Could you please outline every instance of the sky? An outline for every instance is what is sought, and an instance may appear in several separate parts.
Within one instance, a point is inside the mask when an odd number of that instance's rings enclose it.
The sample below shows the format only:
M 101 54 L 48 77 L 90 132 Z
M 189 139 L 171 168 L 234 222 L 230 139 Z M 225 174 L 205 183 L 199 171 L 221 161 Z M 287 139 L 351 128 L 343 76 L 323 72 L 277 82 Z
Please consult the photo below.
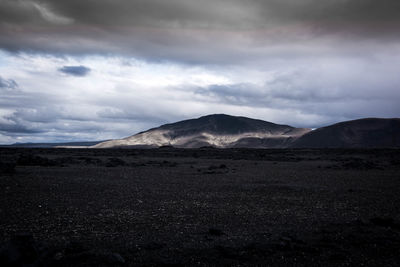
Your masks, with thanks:
M 292 126 L 316 128 L 342 121 L 367 117 L 400 118 L 400 1 L 392 0 L 129 0 L 0 0 L 0 145 L 18 142 L 61 142 L 121 138 L 166 123 L 218 113 L 249 117 Z

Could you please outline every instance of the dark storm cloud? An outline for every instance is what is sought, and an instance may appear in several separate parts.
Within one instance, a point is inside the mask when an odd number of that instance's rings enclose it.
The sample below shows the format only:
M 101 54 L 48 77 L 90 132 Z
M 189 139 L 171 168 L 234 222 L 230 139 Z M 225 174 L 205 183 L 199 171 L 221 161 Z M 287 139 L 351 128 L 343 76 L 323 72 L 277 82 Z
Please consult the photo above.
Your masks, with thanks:
M 0 90 L 6 91 L 9 90 L 14 90 L 18 88 L 18 85 L 14 80 L 10 79 L 3 79 L 0 75 Z
M 328 1 L 308 0 L 269 0 L 265 1 L 261 0 L 257 1 L 262 7 L 260 12 L 273 16 L 274 20 L 287 21 L 319 21 L 324 22 L 328 21 L 337 22 L 341 22 L 347 24 L 355 24 L 359 22 L 384 21 L 399 21 L 398 14 L 400 9 L 400 5 L 398 1 L 394 0 L 383 0 L 379 1 L 369 0 L 332 0 Z
M 36 129 L 31 129 L 23 125 L 18 124 L 14 124 L 0 123 L 0 132 L 6 133 L 8 136 L 11 132 L 11 134 L 30 134 L 41 133 L 44 132 Z
M 88 75 L 90 71 L 90 68 L 83 66 L 62 66 L 64 67 L 57 69 L 61 72 L 70 75 L 74 76 L 81 77 Z
M 43 131 L 35 127 L 34 127 L 25 121 L 21 118 L 13 114 L 8 116 L 4 116 L 0 122 L 0 132 L 6 133 L 17 134 L 15 133 L 28 134 L 39 133 L 43 132 Z
M 167 1 L 159 0 L 99 0 L 95 1 L 85 0 L 3 0 L 0 4 L 0 13 L 3 22 L 7 22 L 24 24 L 33 23 L 37 24 L 47 22 L 52 23 L 51 18 L 61 17 L 71 19 L 70 23 L 74 22 L 81 25 L 89 25 L 101 27 L 125 26 L 184 27 L 210 28 L 214 27 L 235 28 L 253 28 L 261 26 L 267 26 L 267 23 L 296 21 L 297 22 L 324 22 L 329 21 L 347 24 L 356 24 L 360 22 L 385 21 L 397 21 L 400 8 L 400 3 L 395 0 L 332 0 L 328 1 L 310 0 L 207 0 L 200 1 L 194 0 L 171 0 Z
M 0 4 L 0 47 L 10 51 L 36 51 L 44 53 L 89 54 L 108 53 L 129 55 L 149 60 L 171 60 L 185 62 L 216 63 L 251 60 L 263 55 L 268 55 L 264 49 L 275 49 L 272 44 L 293 43 L 333 34 L 335 39 L 346 38 L 353 40 L 366 38 L 375 40 L 377 36 L 381 38 L 398 38 L 400 2 L 393 0 L 353 0 L 349 1 L 343 0 L 322 1 L 316 0 L 212 0 L 197 1 L 193 0 L 173 0 L 169 1 L 153 0 L 114 1 L 104 0 L 93 1 L 83 0 L 44 0 L 40 1 L 24 0 L 2 0 Z M 290 49 L 279 48 L 283 54 L 294 48 L 292 44 Z

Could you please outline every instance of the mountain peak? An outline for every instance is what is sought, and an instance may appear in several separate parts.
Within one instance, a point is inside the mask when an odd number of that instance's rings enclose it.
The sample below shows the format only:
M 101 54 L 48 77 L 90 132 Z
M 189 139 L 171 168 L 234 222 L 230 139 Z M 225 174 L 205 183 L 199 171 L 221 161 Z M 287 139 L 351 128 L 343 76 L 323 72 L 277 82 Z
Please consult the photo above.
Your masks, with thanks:
M 175 136 L 188 135 L 204 132 L 221 135 L 231 135 L 252 132 L 268 132 L 272 133 L 291 130 L 293 127 L 285 125 L 280 125 L 269 122 L 244 117 L 234 116 L 223 114 L 212 114 L 195 119 L 191 119 L 169 124 L 163 125 L 158 129 L 167 130 L 173 130 Z
M 198 147 L 205 146 L 228 147 L 244 146 L 249 147 L 258 147 L 263 146 L 263 143 L 268 142 L 269 146 L 278 147 L 289 140 L 292 139 L 309 131 L 309 129 L 301 129 L 286 125 L 281 125 L 261 120 L 238 116 L 233 116 L 225 114 L 211 114 L 194 119 L 190 119 L 164 125 L 123 139 L 110 141 L 98 145 L 95 147 L 136 146 L 154 146 L 171 145 L 179 147 Z

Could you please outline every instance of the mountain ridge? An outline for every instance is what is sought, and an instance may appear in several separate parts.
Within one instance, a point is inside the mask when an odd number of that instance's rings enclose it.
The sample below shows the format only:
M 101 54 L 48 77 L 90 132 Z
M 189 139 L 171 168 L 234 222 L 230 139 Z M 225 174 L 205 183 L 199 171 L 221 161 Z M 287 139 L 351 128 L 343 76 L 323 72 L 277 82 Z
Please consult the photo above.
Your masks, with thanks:
M 169 145 L 187 148 L 196 148 L 204 146 L 227 147 L 236 147 L 246 139 L 246 147 L 259 147 L 259 140 L 265 139 L 270 141 L 270 146 L 275 147 L 280 147 L 290 139 L 293 139 L 311 130 L 307 128 L 297 128 L 287 125 L 281 125 L 266 121 L 239 116 L 234 116 L 223 114 L 212 114 L 193 119 L 184 120 L 174 123 L 165 124 L 131 136 L 121 139 L 113 140 L 93 146 L 95 148 L 119 147 L 124 146 L 144 146 L 155 147 Z
M 221 148 L 241 147 L 250 148 L 339 148 L 400 147 L 400 118 L 366 118 L 341 122 L 312 130 L 308 128 L 296 128 L 289 125 L 283 125 L 256 119 L 239 116 L 232 116 L 224 114 L 213 114 L 200 117 L 162 125 L 122 139 L 111 140 L 92 146 L 92 148 L 137 147 L 153 147 L 170 146 L 186 148 L 197 148 L 205 146 L 211 146 Z
M 353 120 L 341 122 L 319 128 L 304 135 L 300 138 L 292 143 L 289 147 L 298 148 L 352 148 L 387 147 L 400 147 L 400 118 L 363 118 L 361 119 Z
M 54 143 L 27 143 L 7 145 L 0 145 L 4 147 L 51 148 L 154 148 L 168 146 L 183 148 L 215 147 L 220 148 L 400 148 L 400 118 L 365 118 L 340 122 L 313 130 L 306 128 L 298 128 L 283 124 L 276 124 L 271 122 L 239 116 L 232 116 L 224 114 L 212 114 L 193 119 L 189 119 L 163 125 L 120 139 L 101 141 Z

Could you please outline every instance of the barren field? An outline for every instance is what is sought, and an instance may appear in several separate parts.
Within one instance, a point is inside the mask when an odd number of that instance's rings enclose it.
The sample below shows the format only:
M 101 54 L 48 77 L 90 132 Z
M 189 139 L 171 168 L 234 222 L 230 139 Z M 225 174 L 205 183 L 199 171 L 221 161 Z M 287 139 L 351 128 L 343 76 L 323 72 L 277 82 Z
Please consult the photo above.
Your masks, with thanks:
M 1 265 L 22 266 L 33 264 L 40 266 L 194 266 L 395 266 L 400 266 L 400 150 L 381 149 L 361 150 L 332 150 L 279 149 L 275 150 L 239 149 L 176 149 L 167 147 L 158 149 L 42 149 L 0 148 L 0 260 Z

